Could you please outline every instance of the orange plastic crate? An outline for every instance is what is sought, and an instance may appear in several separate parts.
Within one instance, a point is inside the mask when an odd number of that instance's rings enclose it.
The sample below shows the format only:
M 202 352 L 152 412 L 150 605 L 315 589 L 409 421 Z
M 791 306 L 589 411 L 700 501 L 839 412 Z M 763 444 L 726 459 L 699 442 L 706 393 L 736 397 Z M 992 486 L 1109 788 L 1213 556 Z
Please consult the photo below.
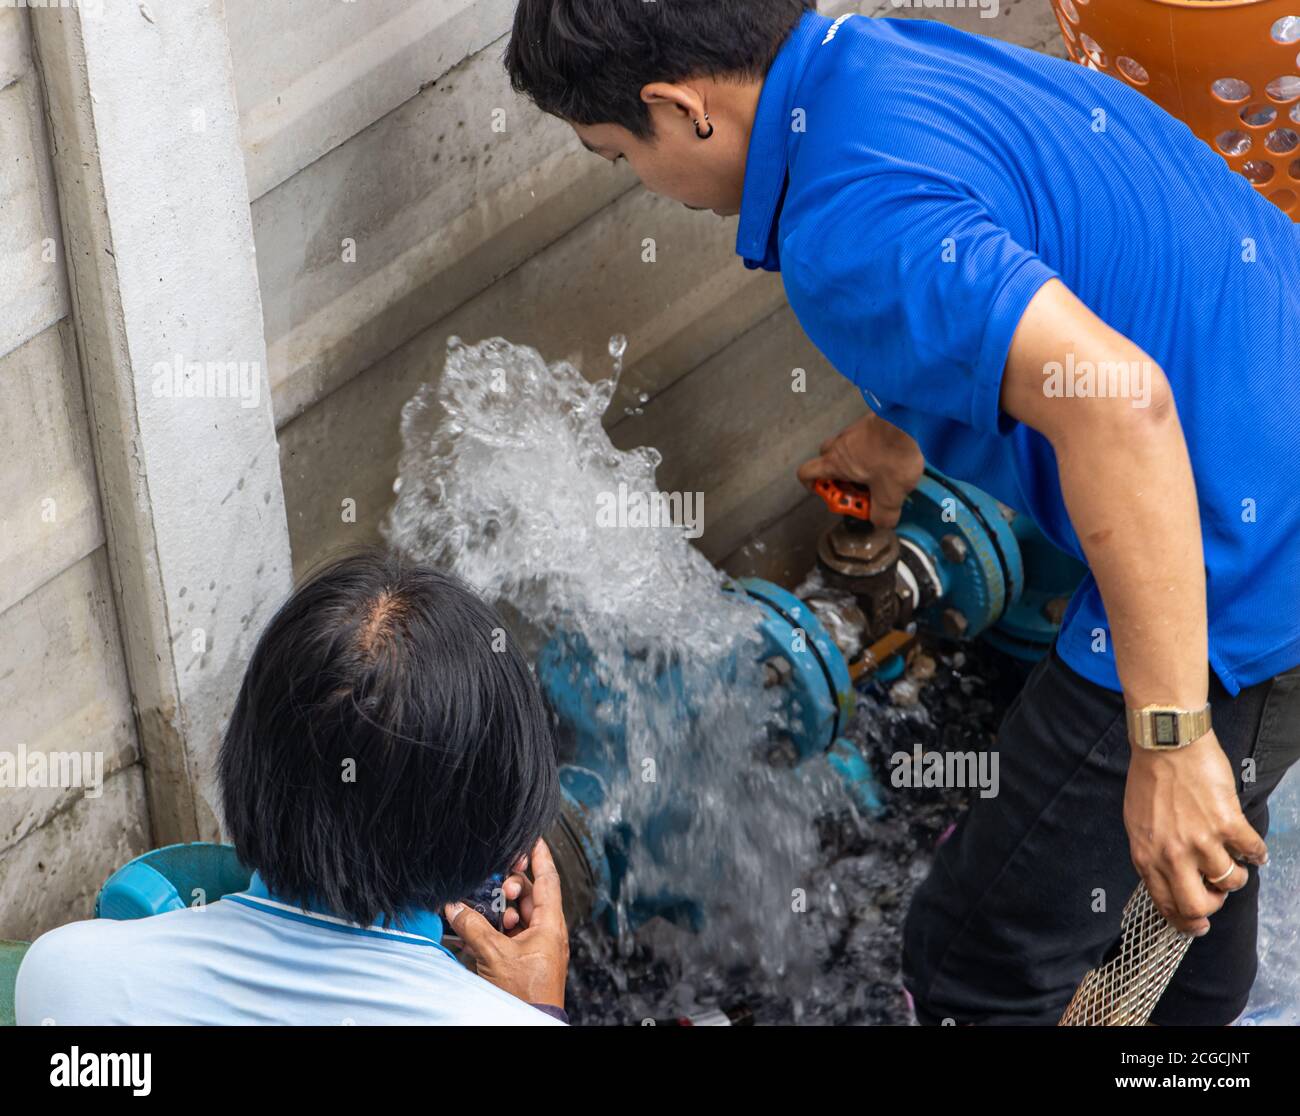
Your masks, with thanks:
M 1051 0 L 1072 59 L 1126 81 L 1184 122 L 1281 209 L 1300 221 L 1300 0 Z

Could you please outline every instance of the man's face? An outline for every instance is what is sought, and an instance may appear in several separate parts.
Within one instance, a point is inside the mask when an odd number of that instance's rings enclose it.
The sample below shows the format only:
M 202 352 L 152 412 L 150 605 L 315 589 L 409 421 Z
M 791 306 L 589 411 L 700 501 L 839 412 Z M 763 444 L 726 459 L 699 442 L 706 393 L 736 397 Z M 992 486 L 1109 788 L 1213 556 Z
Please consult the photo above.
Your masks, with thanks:
M 663 101 L 649 105 L 655 129 L 650 139 L 640 139 L 619 124 L 572 125 L 580 140 L 592 152 L 612 162 L 625 158 L 646 189 L 696 210 L 710 210 L 722 217 L 740 213 L 749 130 L 740 136 L 736 128 L 719 127 L 714 120 L 715 134 L 708 140 L 700 139 L 690 112 L 671 102 Z M 701 130 L 707 133 L 708 125 L 701 124 Z

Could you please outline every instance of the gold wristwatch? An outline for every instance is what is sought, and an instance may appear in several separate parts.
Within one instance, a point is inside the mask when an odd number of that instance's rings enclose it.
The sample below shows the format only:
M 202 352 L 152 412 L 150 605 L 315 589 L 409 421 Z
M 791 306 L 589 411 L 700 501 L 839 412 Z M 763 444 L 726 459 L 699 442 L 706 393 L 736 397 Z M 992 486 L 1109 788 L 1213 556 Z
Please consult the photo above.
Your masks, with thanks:
M 1137 710 L 1127 709 L 1128 737 L 1135 746 L 1150 750 L 1175 750 L 1188 746 L 1212 730 L 1211 707 L 1208 703 L 1204 708 L 1194 711 L 1173 707 L 1150 705 Z

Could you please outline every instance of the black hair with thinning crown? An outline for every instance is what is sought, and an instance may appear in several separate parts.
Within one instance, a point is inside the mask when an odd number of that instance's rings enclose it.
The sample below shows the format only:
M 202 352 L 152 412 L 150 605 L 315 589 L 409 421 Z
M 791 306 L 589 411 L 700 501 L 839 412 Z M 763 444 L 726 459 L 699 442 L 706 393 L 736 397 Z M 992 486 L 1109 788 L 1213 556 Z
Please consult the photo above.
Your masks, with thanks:
M 556 746 L 546 705 L 527 662 L 493 610 L 453 577 L 375 550 L 334 561 L 299 586 L 262 633 L 247 669 L 220 753 L 219 774 L 227 830 L 243 863 L 259 872 L 273 893 L 301 905 L 323 903 L 330 911 L 362 924 L 463 898 L 525 853 L 556 818 L 559 796 Z
M 640 96 L 643 86 L 658 81 L 677 82 L 694 77 L 731 77 L 763 80 L 784 42 L 815 0 L 520 0 L 505 60 L 514 90 L 530 97 L 542 110 L 577 125 L 620 124 L 642 140 L 654 134 L 649 111 Z

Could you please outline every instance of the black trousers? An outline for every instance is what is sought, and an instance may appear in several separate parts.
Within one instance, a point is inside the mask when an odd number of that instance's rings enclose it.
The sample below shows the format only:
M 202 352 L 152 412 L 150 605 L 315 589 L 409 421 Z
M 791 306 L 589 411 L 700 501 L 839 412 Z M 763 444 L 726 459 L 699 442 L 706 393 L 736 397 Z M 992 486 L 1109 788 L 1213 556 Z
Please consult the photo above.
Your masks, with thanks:
M 1090 683 L 1067 666 L 1054 651 L 1035 669 L 1001 726 L 998 739 L 1000 787 L 995 798 L 975 798 L 950 839 L 938 849 L 932 870 L 915 895 L 904 929 L 903 974 L 921 1023 L 1056 1025 L 1085 973 L 1102 961 L 1118 940 L 1122 908 L 1138 884 L 1122 815 L 1129 751 L 1122 695 Z M 1212 917 L 1210 932 L 1194 942 L 1151 1020 L 1158 1025 L 1227 1025 L 1243 1011 L 1257 970 L 1258 869 L 1249 868 L 1249 882 Z M 1211 679 L 1214 730 L 1235 769 L 1246 818 L 1260 834 L 1268 831 L 1267 799 L 1300 752 L 1300 672 L 1300 668 L 1230 696 Z

